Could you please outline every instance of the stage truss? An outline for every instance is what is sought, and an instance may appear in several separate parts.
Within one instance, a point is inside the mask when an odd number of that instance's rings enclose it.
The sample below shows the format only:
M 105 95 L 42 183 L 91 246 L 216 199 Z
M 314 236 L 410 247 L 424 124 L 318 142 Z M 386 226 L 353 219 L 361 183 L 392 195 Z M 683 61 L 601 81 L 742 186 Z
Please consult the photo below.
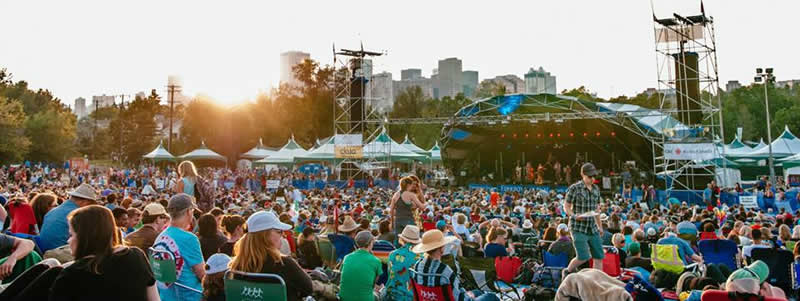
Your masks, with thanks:
M 382 99 L 371 95 L 372 79 L 372 63 L 369 58 L 383 55 L 383 53 L 364 51 L 363 44 L 360 50 L 336 49 L 334 45 L 334 86 L 333 119 L 334 135 L 362 135 L 364 157 L 360 158 L 344 158 L 340 160 L 336 160 L 335 167 L 338 179 L 357 179 L 364 178 L 369 171 L 377 172 L 391 166 L 388 156 L 375 156 L 374 154 L 389 152 L 390 144 L 383 148 L 378 143 L 370 143 L 380 134 L 385 122 L 384 116 L 378 109 Z
M 653 140 L 652 148 L 654 173 L 665 181 L 667 190 L 694 190 L 715 178 L 717 167 L 726 172 L 725 166 L 717 166 L 713 164 L 702 164 L 689 160 L 666 160 L 663 151 L 666 143 L 720 143 L 724 137 L 718 74 L 714 26 L 712 17 L 706 15 L 701 1 L 700 15 L 685 17 L 675 13 L 671 17 L 659 19 L 653 11 L 658 90 L 660 97 L 660 110 L 669 113 L 691 128 L 701 129 L 703 134 L 690 137 L 681 137 L 667 134 Z M 724 158 L 724 148 L 716 148 L 716 156 Z M 726 160 L 719 160 L 724 165 Z M 691 84 L 697 85 L 696 90 Z

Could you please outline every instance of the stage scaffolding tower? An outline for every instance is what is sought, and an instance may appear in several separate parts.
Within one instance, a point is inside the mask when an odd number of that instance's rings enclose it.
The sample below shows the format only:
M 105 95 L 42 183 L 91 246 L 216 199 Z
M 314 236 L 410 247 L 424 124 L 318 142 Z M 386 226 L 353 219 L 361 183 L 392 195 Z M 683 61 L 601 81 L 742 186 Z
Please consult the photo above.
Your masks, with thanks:
M 387 169 L 391 169 L 391 141 L 379 142 L 374 140 L 384 131 L 387 121 L 379 109 L 382 98 L 372 96 L 372 62 L 370 58 L 384 55 L 386 53 L 365 51 L 362 43 L 361 50 L 336 49 L 334 44 L 333 52 L 334 60 L 334 88 L 333 115 L 334 139 L 343 135 L 361 135 L 363 154 L 357 157 L 337 158 L 334 165 L 338 179 L 365 179 L 370 173 L 373 177 L 378 173 Z M 339 141 L 335 139 L 337 149 Z
M 676 126 L 667 129 L 660 135 L 661 139 L 652 140 L 653 161 L 654 173 L 666 182 L 666 191 L 702 189 L 721 171 L 723 177 L 727 172 L 724 159 L 701 162 L 694 160 L 669 160 L 664 154 L 664 146 L 671 143 L 689 143 L 714 144 L 715 158 L 724 158 L 724 147 L 716 147 L 724 144 L 724 137 L 713 18 L 706 15 L 701 1 L 699 15 L 685 16 L 673 13 L 671 17 L 658 18 L 653 8 L 654 31 L 657 62 L 658 93 L 661 111 L 668 112 L 680 122 L 681 129 Z

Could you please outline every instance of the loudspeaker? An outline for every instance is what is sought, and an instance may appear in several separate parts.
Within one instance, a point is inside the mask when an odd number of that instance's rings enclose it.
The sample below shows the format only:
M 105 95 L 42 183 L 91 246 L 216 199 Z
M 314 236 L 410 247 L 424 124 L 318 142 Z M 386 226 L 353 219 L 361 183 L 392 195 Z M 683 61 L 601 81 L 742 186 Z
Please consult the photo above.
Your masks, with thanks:
M 700 102 L 699 74 L 698 69 L 698 54 L 694 52 L 683 52 L 673 55 L 675 62 L 675 77 L 676 97 L 677 107 L 679 111 L 690 111 L 688 112 L 680 113 L 678 117 L 679 121 L 686 125 L 702 124 L 702 114 Z

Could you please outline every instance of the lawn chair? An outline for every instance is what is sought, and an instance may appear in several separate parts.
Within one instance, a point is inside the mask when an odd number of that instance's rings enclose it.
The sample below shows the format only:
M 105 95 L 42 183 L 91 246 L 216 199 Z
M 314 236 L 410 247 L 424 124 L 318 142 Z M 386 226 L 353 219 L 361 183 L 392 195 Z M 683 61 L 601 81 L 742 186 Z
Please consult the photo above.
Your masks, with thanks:
M 283 301 L 287 300 L 287 288 L 285 283 L 281 276 L 275 274 L 255 273 L 248 273 L 230 270 L 224 274 L 225 299 L 229 301 L 251 301 L 268 300 Z
M 543 262 L 542 266 L 536 268 L 536 272 L 534 274 L 534 282 L 541 286 L 549 288 L 556 289 L 559 287 L 561 280 L 561 274 L 563 269 L 567 268 L 569 262 L 568 253 L 560 253 L 556 255 L 547 251 L 543 251 Z
M 786 250 L 767 248 L 761 248 L 757 249 L 753 249 L 751 255 L 752 261 L 761 260 L 766 263 L 769 269 L 769 275 L 767 281 L 772 285 L 781 288 L 788 296 L 792 290 L 792 272 L 794 260 L 792 252 Z
M 437 286 L 425 286 L 414 281 L 415 277 L 411 276 L 411 281 L 414 301 L 455 301 L 452 288 L 452 284 Z M 424 273 L 418 273 L 415 269 L 410 269 L 411 275 L 434 276 L 434 274 Z
M 621 266 L 621 258 L 618 252 L 625 252 L 614 247 L 608 247 L 603 249 L 605 250 L 604 257 L 602 261 L 602 270 L 607 274 L 612 277 L 617 278 L 625 283 L 634 277 L 631 275 L 639 273 L 637 271 L 629 269 L 623 269 Z M 589 266 L 593 267 L 594 260 L 589 260 Z
M 333 245 L 330 240 L 326 237 L 320 237 L 317 241 L 317 245 L 319 253 L 324 265 L 332 269 L 336 267 L 336 256 L 335 249 Z
M 716 239 L 712 240 L 701 240 L 698 244 L 699 251 L 702 255 L 705 263 L 719 264 L 723 264 L 729 267 L 733 271 L 738 269 L 737 258 L 739 251 L 738 247 L 735 242 L 729 240 Z
M 372 254 L 380 260 L 382 264 L 382 274 L 378 277 L 377 282 L 378 285 L 385 284 L 388 279 L 388 270 L 389 254 L 396 249 L 390 242 L 383 240 L 377 240 L 373 245 L 372 250 Z
M 473 277 L 463 277 L 461 279 L 469 282 L 471 278 L 472 283 L 463 285 L 465 288 L 470 287 L 499 294 L 505 298 L 512 298 L 512 292 L 516 296 L 516 300 L 521 299 L 518 291 L 509 284 L 497 278 L 497 275 L 494 258 L 471 258 L 461 257 L 458 262 L 461 268 L 461 275 L 468 274 Z
M 747 297 L 740 295 L 738 295 L 734 292 L 730 292 L 722 290 L 707 290 L 702 293 L 701 297 L 701 301 L 734 301 L 745 300 L 747 301 L 752 300 L 775 301 L 786 301 L 786 299 L 771 297 L 747 296 Z
M 174 256 L 171 252 L 163 250 L 159 250 L 152 248 L 149 248 L 150 254 L 150 264 L 155 280 L 168 284 L 174 284 L 175 288 L 180 287 L 185 289 L 202 295 L 202 291 L 177 282 L 177 270 Z
M 339 234 L 335 234 L 331 233 L 333 234 L 328 234 L 328 238 L 333 245 L 334 246 L 336 262 L 341 262 L 345 256 L 349 254 L 355 250 L 355 244 L 352 238 Z

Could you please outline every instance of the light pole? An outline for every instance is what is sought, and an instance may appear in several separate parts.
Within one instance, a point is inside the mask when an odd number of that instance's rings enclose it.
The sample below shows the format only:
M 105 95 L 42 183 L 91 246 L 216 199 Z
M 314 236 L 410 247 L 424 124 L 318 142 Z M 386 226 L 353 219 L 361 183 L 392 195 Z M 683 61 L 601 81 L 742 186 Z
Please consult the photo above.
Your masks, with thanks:
M 769 83 L 774 82 L 773 68 L 756 68 L 755 82 L 763 82 L 764 88 L 765 97 L 766 117 L 767 126 L 768 142 L 769 142 L 768 146 L 769 154 L 768 161 L 770 172 L 770 182 L 774 188 L 775 186 L 775 176 L 773 152 L 771 142 L 772 144 L 771 129 L 771 122 L 769 108 L 768 91 L 767 87 Z

